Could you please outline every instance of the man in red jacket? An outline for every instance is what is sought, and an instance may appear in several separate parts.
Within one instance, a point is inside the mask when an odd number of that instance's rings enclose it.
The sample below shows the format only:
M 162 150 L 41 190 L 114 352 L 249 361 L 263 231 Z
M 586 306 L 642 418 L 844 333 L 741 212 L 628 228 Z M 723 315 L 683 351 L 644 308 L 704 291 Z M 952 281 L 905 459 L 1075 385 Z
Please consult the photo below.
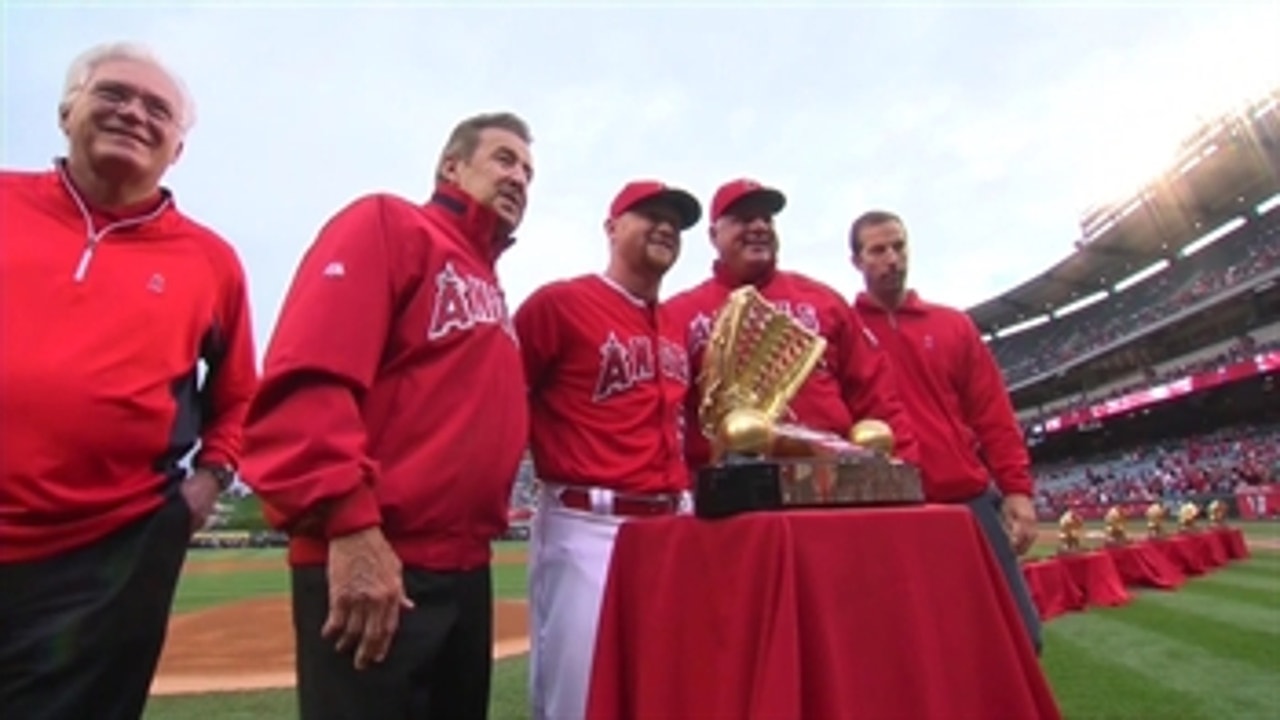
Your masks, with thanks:
M 69 152 L 47 172 L 0 172 L 0 428 L 0 715 L 38 720 L 83 718 L 136 719 L 141 715 L 166 633 L 172 598 L 191 532 L 209 518 L 218 494 L 233 482 L 240 453 L 241 424 L 257 379 L 244 275 L 235 251 L 215 233 L 183 215 L 161 179 L 177 158 L 194 120 L 193 105 L 177 78 L 145 48 L 126 44 L 96 46 L 72 62 L 58 114 Z
M 505 530 L 510 492 L 528 436 L 526 393 L 519 351 L 494 266 L 523 217 L 532 170 L 527 125 L 513 114 L 472 116 L 455 127 L 439 159 L 435 193 L 425 205 L 386 194 L 365 195 L 328 220 L 296 272 L 267 352 L 262 383 L 246 422 L 245 480 L 258 492 L 273 523 L 289 532 L 301 717 L 307 719 L 486 718 L 491 674 L 492 630 L 491 541 Z
M 530 389 L 532 429 L 531 446 L 536 472 L 542 481 L 530 553 L 531 636 L 530 685 L 534 719 L 583 718 L 602 594 L 618 527 L 630 517 L 677 513 L 688 482 L 680 438 L 683 402 L 689 378 L 681 334 L 665 318 L 657 299 L 662 278 L 679 257 L 682 231 L 697 223 L 702 211 L 694 196 L 652 180 L 628 183 L 614 199 L 605 226 L 612 252 L 606 272 L 550 283 L 532 294 L 514 315 Z
M 894 390 L 884 356 L 877 341 L 850 310 L 847 300 L 832 288 L 806 276 L 777 268 L 778 240 L 773 217 L 785 207 L 785 195 L 748 178 L 726 182 L 715 194 L 711 206 L 711 240 L 718 253 L 712 278 L 667 300 L 664 306 L 681 331 L 691 363 L 691 376 L 695 381 L 686 401 L 685 432 L 687 462 L 693 472 L 711 459 L 710 443 L 701 431 L 698 419 L 699 393 L 695 385 L 715 316 L 734 289 L 752 283 L 767 300 L 810 330 L 827 339 L 827 352 L 790 404 L 789 419 L 816 430 L 829 431 L 846 438 L 855 422 L 872 417 L 889 423 L 897 437 L 896 455 L 911 463 L 917 460 L 915 435 Z
M 967 314 L 955 309 L 924 301 L 906 285 L 908 251 L 906 230 L 899 216 L 883 211 L 870 211 L 854 221 L 850 235 L 853 265 L 862 273 L 866 289 L 856 297 L 855 310 L 878 337 L 892 362 L 894 376 L 921 446 L 921 471 L 928 501 L 968 504 L 978 518 L 1001 564 L 1034 646 L 1040 651 L 1040 623 L 1015 556 L 1025 553 L 1036 540 L 1037 529 L 1028 453 L 997 364 Z

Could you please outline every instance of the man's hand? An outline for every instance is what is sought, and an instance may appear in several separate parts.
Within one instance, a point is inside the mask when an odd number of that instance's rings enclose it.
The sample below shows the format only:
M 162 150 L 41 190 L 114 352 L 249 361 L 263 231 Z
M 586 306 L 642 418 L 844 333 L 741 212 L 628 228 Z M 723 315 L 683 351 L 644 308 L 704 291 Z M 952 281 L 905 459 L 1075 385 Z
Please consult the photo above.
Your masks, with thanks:
M 1012 494 L 1004 497 L 1002 503 L 1002 517 L 1015 551 L 1019 555 L 1025 554 L 1035 542 L 1038 532 L 1036 516 L 1032 499 L 1028 495 L 1018 494 Z
M 191 519 L 191 531 L 195 532 L 206 524 L 215 507 L 216 501 L 220 493 L 218 481 L 211 472 L 205 469 L 197 469 L 180 486 L 181 493 L 190 511 Z
M 410 609 L 414 605 L 405 595 L 402 576 L 402 565 L 379 528 L 374 527 L 330 540 L 327 571 L 329 591 L 329 613 L 321 633 L 324 638 L 335 641 L 339 653 L 355 647 L 354 665 L 357 670 L 363 670 L 372 663 L 384 660 L 393 640 L 402 608 Z

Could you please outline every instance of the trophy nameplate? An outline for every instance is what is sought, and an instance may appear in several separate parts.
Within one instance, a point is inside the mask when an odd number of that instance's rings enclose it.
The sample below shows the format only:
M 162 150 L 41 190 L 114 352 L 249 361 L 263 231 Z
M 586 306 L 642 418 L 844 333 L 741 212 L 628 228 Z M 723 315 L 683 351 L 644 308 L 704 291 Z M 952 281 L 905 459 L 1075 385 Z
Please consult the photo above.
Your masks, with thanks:
M 848 438 L 794 424 L 778 423 L 779 417 L 821 357 L 827 343 L 769 304 L 752 286 L 735 290 L 716 318 L 699 379 L 701 429 L 712 443 L 713 462 L 696 473 L 694 492 L 695 515 L 705 518 L 720 518 L 755 510 L 866 506 L 924 503 L 924 495 L 918 469 L 892 457 L 893 437 L 887 423 L 866 418 L 849 429 Z

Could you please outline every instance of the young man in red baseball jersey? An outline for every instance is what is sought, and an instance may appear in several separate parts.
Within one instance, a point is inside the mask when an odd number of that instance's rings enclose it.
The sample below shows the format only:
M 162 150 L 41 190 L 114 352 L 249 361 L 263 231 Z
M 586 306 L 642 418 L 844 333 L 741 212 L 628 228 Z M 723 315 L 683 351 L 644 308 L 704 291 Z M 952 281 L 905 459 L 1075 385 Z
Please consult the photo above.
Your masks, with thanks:
M 657 301 L 661 280 L 680 255 L 682 231 L 697 223 L 702 211 L 694 196 L 654 181 L 636 181 L 625 186 L 612 203 L 605 227 L 612 251 L 606 272 L 550 283 L 532 294 L 514 315 L 530 389 L 531 448 L 537 474 L 542 481 L 530 551 L 530 585 L 532 653 L 530 687 L 534 719 L 583 718 L 600 606 L 614 540 L 619 526 L 629 518 L 677 513 L 689 481 L 681 453 L 682 406 L 689 380 L 686 357 L 679 329 L 668 323 Z
M 997 364 L 967 314 L 955 309 L 924 301 L 906 285 L 908 262 L 907 234 L 901 218 L 887 211 L 869 211 L 854 221 L 850 234 L 852 261 L 864 278 L 865 290 L 857 295 L 854 307 L 890 356 L 898 390 L 916 429 L 921 447 L 921 473 L 929 502 L 967 503 L 979 520 L 1002 567 L 1037 653 L 1041 645 L 1039 620 L 1015 556 L 1025 553 L 1035 541 L 1037 530 L 1028 453 Z
M 136 720 L 142 713 L 166 633 L 173 594 L 191 533 L 207 521 L 218 494 L 232 483 L 240 455 L 242 422 L 257 380 L 244 274 L 235 250 L 216 234 L 181 213 L 161 179 L 178 158 L 194 119 L 194 105 L 175 75 L 145 48 L 121 42 L 91 48 L 72 63 L 57 114 L 69 151 L 46 172 L 0 172 L 0 520 L 0 715 L 6 718 Z M 198 446 L 190 473 L 184 459 Z
M 816 430 L 829 431 L 846 438 L 855 422 L 872 417 L 887 422 L 895 432 L 897 456 L 913 464 L 917 459 L 915 437 L 887 373 L 886 360 L 875 339 L 850 311 L 847 300 L 831 287 L 804 275 L 776 268 L 779 244 L 773 218 L 786 206 L 784 193 L 749 179 L 737 179 L 720 186 L 712 199 L 710 236 L 719 258 L 714 262 L 712 278 L 669 299 L 663 304 L 680 331 L 690 359 L 693 382 L 686 404 L 686 457 L 692 471 L 708 463 L 711 453 L 709 441 L 699 429 L 696 379 L 717 312 L 734 289 L 751 283 L 767 300 L 828 342 L 826 353 L 790 404 L 789 419 Z
M 247 419 L 245 473 L 275 524 L 289 531 L 301 717 L 307 720 L 486 718 L 491 674 L 492 630 L 491 543 L 506 527 L 508 503 L 528 434 L 526 393 L 519 353 L 494 266 L 521 220 L 532 173 L 527 126 L 515 115 L 504 113 L 468 118 L 454 129 L 438 161 L 436 191 L 424 205 L 380 193 L 355 200 L 327 223 L 300 264 L 267 352 L 263 381 Z

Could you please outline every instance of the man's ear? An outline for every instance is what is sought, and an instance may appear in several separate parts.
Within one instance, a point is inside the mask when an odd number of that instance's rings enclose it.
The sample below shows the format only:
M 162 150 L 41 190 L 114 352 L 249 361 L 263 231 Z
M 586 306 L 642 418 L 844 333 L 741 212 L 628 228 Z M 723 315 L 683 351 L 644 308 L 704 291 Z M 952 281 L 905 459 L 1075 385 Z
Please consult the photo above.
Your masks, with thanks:
M 458 159 L 455 157 L 446 157 L 441 162 L 438 174 L 445 179 L 452 183 L 456 184 L 458 171 Z
M 177 163 L 182 154 L 185 147 L 185 142 L 180 140 L 175 149 L 173 158 L 171 159 L 170 164 L 171 166 Z
M 58 124 L 64 135 L 70 135 L 69 121 L 71 108 L 69 104 L 65 102 L 59 104 L 58 109 Z

